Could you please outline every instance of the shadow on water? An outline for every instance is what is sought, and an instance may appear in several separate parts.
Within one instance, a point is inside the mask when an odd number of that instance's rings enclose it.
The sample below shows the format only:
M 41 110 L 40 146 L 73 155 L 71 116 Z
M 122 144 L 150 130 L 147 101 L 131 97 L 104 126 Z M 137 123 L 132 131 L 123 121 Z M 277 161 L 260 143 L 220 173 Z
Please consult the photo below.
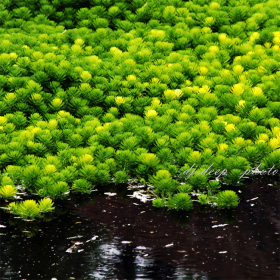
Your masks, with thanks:
M 152 208 L 150 201 L 144 203 L 128 196 L 133 193 L 122 186 L 118 189 L 111 189 L 119 194 L 115 196 L 106 195 L 100 190 L 81 197 L 73 197 L 68 201 L 62 201 L 53 215 L 46 216 L 44 220 L 27 222 L 1 211 L 1 279 L 50 279 L 55 278 L 59 280 L 70 279 L 195 279 L 199 280 L 250 279 L 279 279 L 280 263 L 279 254 L 280 234 L 279 183 L 260 180 L 246 187 L 238 188 L 241 199 L 239 207 L 235 211 L 223 210 L 223 211 L 197 205 L 190 212 L 170 211 Z

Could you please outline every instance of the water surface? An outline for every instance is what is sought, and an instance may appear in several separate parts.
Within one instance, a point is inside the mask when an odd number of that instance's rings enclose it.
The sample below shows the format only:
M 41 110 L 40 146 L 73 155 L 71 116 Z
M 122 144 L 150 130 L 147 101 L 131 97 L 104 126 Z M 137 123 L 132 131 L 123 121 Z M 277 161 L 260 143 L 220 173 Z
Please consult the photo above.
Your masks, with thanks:
M 6 226 L 1 228 L 1 279 L 127 279 L 199 279 L 203 280 L 234 279 L 238 280 L 261 279 L 280 279 L 279 236 L 280 231 L 279 188 L 276 182 L 260 181 L 239 189 L 241 200 L 239 207 L 235 211 L 217 210 L 210 207 L 202 207 L 196 204 L 193 210 L 188 212 L 165 211 L 153 208 L 150 200 L 144 203 L 135 198 L 128 197 L 134 191 L 126 191 L 123 186 L 111 190 L 118 192 L 116 196 L 105 195 L 103 190 L 81 197 L 77 196 L 68 201 L 63 201 L 49 221 L 41 221 L 27 222 L 10 215 L 1 210 L 1 225 Z

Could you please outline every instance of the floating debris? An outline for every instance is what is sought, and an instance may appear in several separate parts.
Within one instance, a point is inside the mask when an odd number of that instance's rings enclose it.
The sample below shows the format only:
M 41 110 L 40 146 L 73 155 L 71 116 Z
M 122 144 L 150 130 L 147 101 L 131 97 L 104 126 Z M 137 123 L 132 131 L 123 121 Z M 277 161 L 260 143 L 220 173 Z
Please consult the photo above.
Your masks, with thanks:
M 252 201 L 258 199 L 258 197 L 253 198 L 245 201 L 248 201 L 246 202 Z
M 77 235 L 79 236 L 68 237 L 67 239 L 74 239 L 84 237 L 81 235 Z
M 131 241 L 123 241 L 120 243 L 125 244 L 129 244 L 133 242 Z
M 221 224 L 217 225 L 213 225 L 212 228 L 221 227 L 227 226 L 229 224 Z
M 172 243 L 165 245 L 166 248 L 171 247 L 173 247 L 175 245 Z
M 4 225 L 0 225 L 0 228 L 6 228 L 6 226 Z
M 128 195 L 128 196 L 133 198 L 134 197 L 138 199 L 142 202 L 146 202 L 154 199 L 150 197 L 152 196 L 142 193 L 145 191 L 141 190 L 139 191 L 134 191 L 132 195 Z
M 106 192 L 103 194 L 110 196 L 116 196 L 117 194 L 118 193 Z
M 139 250 L 146 250 L 148 248 L 144 246 L 138 246 L 134 249 Z
M 83 244 L 83 242 L 75 242 L 75 245 L 79 245 Z
M 128 185 L 128 190 L 136 189 L 143 188 L 146 186 L 144 185 L 130 185 L 129 187 Z
M 194 196 L 200 196 L 202 194 L 200 193 L 192 192 L 190 193 Z
M 95 241 L 99 236 L 95 235 L 97 236 L 94 236 L 90 239 L 85 242 Z
M 65 252 L 70 253 L 72 253 L 76 251 L 77 250 L 75 245 L 71 247 L 66 250 Z
M 227 253 L 227 251 L 221 251 L 218 253 L 222 254 Z
M 74 245 L 67 249 L 65 252 L 70 253 L 79 253 L 85 250 L 83 249 L 79 249 L 78 250 L 77 245 L 74 244 Z

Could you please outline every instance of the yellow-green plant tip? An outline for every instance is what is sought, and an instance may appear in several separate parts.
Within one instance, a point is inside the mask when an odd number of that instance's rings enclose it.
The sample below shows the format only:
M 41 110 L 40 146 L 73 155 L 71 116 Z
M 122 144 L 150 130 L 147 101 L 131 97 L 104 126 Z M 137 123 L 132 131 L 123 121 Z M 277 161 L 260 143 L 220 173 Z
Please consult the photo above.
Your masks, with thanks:
M 52 210 L 56 208 L 52 206 L 54 205 L 52 204 L 54 204 L 51 198 L 44 198 L 40 200 L 39 203 L 39 208 L 41 212 L 53 211 Z
M 38 203 L 34 200 L 25 200 L 25 201 L 14 203 L 9 204 L 9 208 L 10 208 L 12 213 L 20 216 L 25 219 L 28 218 L 34 219 L 40 217 L 41 217 L 40 210 Z
M 10 185 L 6 185 L 0 188 L 0 196 L 1 196 L 5 199 L 14 198 L 15 194 L 16 196 L 17 190 L 14 186 Z
M 148 110 L 145 115 L 146 119 L 147 118 L 154 116 L 157 116 L 159 114 L 154 110 Z

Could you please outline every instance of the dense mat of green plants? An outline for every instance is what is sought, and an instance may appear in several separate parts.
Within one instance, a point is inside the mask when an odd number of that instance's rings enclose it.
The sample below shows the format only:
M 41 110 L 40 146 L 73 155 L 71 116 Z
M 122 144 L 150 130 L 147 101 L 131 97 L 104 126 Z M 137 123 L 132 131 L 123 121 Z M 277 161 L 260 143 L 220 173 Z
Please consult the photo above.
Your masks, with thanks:
M 280 165 L 280 16 L 279 1 L 247 0 L 195 0 L 191 1 L 173 0 L 119 0 L 92 0 L 88 1 L 66 0 L 2 0 L 0 6 L 0 155 L 1 184 L 0 195 L 5 199 L 14 199 L 20 188 L 31 194 L 35 193 L 44 198 L 40 201 L 10 202 L 9 207 L 13 213 L 33 218 L 54 208 L 52 200 L 66 198 L 70 192 L 89 193 L 97 184 L 124 183 L 133 178 L 153 185 L 152 191 L 157 198 L 152 202 L 155 207 L 168 207 L 172 209 L 188 209 L 193 206 L 191 191 L 199 192 L 198 202 L 224 208 L 238 206 L 238 195 L 232 190 L 218 191 L 222 183 L 234 186 L 249 176 L 256 174 L 256 169 L 276 174 Z M 211 166 L 212 174 L 206 171 Z

